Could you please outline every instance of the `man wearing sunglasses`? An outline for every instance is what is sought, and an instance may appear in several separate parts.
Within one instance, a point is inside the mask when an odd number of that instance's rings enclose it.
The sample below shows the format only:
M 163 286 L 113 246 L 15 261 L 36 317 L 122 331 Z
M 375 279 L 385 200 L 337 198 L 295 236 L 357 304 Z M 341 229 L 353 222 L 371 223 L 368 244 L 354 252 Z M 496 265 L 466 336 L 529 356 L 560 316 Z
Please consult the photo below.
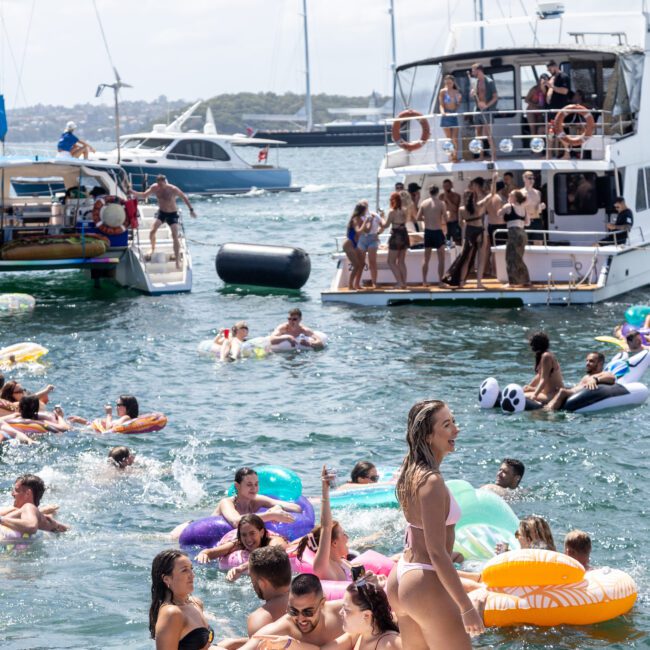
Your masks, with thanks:
M 343 634 L 342 619 L 340 615 L 342 601 L 326 601 L 319 578 L 310 574 L 300 574 L 292 580 L 288 601 L 287 612 L 282 618 L 264 627 L 243 646 L 242 650 L 289 648 L 298 646 L 300 641 L 318 646 L 322 646 L 332 642 Z
M 323 348 L 323 343 L 319 336 L 311 329 L 301 324 L 302 318 L 302 313 L 300 309 L 296 308 L 289 311 L 287 322 L 277 326 L 271 335 L 274 338 L 273 343 L 278 343 L 284 340 L 288 340 L 292 347 L 296 347 L 299 343 L 303 346 L 319 349 Z

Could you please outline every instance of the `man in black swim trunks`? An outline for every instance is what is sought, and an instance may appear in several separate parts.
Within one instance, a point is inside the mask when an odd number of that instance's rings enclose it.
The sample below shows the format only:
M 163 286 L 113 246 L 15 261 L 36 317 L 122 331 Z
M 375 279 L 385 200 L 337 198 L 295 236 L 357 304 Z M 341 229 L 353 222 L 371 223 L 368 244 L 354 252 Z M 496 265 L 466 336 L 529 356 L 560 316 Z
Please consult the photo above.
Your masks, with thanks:
M 195 219 L 196 215 L 187 196 L 177 187 L 168 183 L 166 178 L 163 174 L 156 176 L 156 182 L 144 192 L 138 192 L 131 189 L 131 193 L 138 198 L 145 199 L 152 195 L 157 198 L 159 209 L 150 233 L 151 248 L 150 257 L 154 253 L 156 242 L 156 232 L 163 223 L 167 223 L 172 233 L 174 253 L 177 269 L 181 269 L 180 255 L 179 226 L 178 222 L 180 217 L 177 211 L 176 201 L 180 197 L 185 203 L 191 216 Z

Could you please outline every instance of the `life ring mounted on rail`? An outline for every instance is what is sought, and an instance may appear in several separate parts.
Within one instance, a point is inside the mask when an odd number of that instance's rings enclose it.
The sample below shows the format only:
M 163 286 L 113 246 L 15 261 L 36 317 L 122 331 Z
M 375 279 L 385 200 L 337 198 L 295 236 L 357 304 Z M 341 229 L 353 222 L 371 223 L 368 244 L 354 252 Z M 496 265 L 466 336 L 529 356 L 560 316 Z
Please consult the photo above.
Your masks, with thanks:
M 422 147 L 429 139 L 431 132 L 428 120 L 422 117 L 422 114 L 412 109 L 406 109 L 398 114 L 397 119 L 393 123 L 391 132 L 393 141 L 401 148 L 407 151 L 414 151 Z M 401 128 L 405 118 L 421 118 L 417 120 L 422 130 L 421 139 L 417 141 L 408 141 L 403 139 L 401 133 Z
M 570 104 L 561 109 L 558 113 L 554 121 L 553 126 L 555 132 L 559 140 L 571 147 L 579 147 L 583 145 L 587 139 L 593 135 L 595 128 L 595 120 L 589 109 L 579 104 Z M 584 128 L 581 133 L 570 135 L 562 131 L 566 117 L 570 114 L 577 115 L 584 119 Z
M 125 208 L 126 202 L 119 197 L 110 195 L 99 197 L 95 202 L 92 213 L 94 223 L 98 230 L 107 235 L 118 235 L 125 232 L 129 223 L 128 217 Z

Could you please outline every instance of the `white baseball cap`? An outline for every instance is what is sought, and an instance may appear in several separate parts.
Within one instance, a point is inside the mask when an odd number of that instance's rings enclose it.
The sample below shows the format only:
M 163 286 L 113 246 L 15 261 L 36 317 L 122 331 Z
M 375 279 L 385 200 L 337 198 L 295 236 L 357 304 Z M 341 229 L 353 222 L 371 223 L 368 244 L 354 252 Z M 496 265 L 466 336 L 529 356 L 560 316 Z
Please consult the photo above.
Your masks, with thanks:
M 68 122 L 67 122 L 65 130 L 68 131 L 72 131 L 77 128 L 76 122 L 70 121 Z

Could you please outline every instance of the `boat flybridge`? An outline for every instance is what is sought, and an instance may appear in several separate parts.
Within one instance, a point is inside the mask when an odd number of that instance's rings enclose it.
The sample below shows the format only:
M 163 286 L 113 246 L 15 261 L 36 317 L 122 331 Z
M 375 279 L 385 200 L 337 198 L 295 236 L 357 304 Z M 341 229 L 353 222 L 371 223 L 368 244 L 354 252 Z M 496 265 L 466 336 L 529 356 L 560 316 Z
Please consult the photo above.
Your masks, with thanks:
M 171 235 L 166 225 L 158 230 L 156 251 L 149 256 L 149 233 L 155 217 L 156 206 L 152 205 L 138 205 L 136 200 L 127 200 L 125 173 L 119 166 L 104 162 L 79 160 L 69 157 L 46 158 L 17 156 L 0 159 L 0 273 L 28 271 L 82 269 L 97 283 L 104 277 L 124 286 L 150 294 L 189 292 L 192 287 L 192 260 L 181 228 L 180 235 L 180 260 L 175 259 Z
M 495 233 L 495 243 L 486 239 L 495 263 L 493 277 L 485 277 L 481 288 L 471 274 L 461 289 L 439 284 L 434 250 L 425 287 L 422 277 L 423 250 L 410 248 L 407 253 L 407 289 L 394 289 L 395 279 L 387 264 L 387 250 L 381 245 L 378 256 L 378 282 L 376 288 L 368 288 L 369 270 L 364 268 L 361 290 L 348 290 L 350 266 L 337 241 L 337 270 L 329 289 L 322 293 L 322 300 L 362 305 L 391 305 L 409 303 L 500 305 L 596 303 L 650 283 L 650 66 L 648 60 L 650 46 L 649 13 L 640 11 L 567 14 L 555 3 L 557 13 L 539 11 L 538 15 L 460 25 L 452 30 L 446 55 L 399 66 L 396 71 L 394 93 L 393 142 L 388 146 L 378 174 L 377 204 L 398 181 L 421 185 L 423 198 L 427 197 L 429 187 L 450 179 L 460 196 L 474 178 L 481 176 L 489 187 L 493 172 L 513 174 L 515 187 L 523 187 L 522 173 L 531 169 L 547 209 L 542 211 L 543 228 L 530 233 L 524 256 L 532 284 L 523 288 L 509 288 L 506 266 L 506 225 Z M 547 69 L 548 60 L 554 60 L 570 79 L 572 92 L 581 91 L 577 107 L 560 112 L 539 109 L 532 121 L 527 119 L 525 96 Z M 495 82 L 498 95 L 497 109 L 487 114 L 493 142 L 491 151 L 485 132 L 477 133 L 469 70 L 474 63 L 482 64 L 486 75 Z M 439 98 L 445 75 L 451 75 L 463 98 L 457 113 L 460 132 L 446 134 L 441 125 Z M 612 244 L 597 245 L 611 231 L 606 226 L 615 222 L 614 200 L 622 195 L 635 217 L 626 242 L 623 232 L 614 231 Z M 459 247 L 451 245 L 445 249 L 445 270 L 459 254 Z
M 120 137 L 120 151 L 94 154 L 93 159 L 121 164 L 129 175 L 134 189 L 142 191 L 155 182 L 156 176 L 161 174 L 167 177 L 168 182 L 177 186 L 186 193 L 211 195 L 245 193 L 254 188 L 269 191 L 296 191 L 301 188 L 291 186 L 291 173 L 288 169 L 269 163 L 269 147 L 276 147 L 283 143 L 277 140 L 248 137 L 244 135 L 218 135 L 210 108 L 206 108 L 206 115 L 202 131 L 190 128 L 194 120 L 200 116 L 194 114 L 203 102 L 198 101 L 169 125 L 155 124 L 150 132 L 136 133 Z M 237 152 L 237 147 L 252 147 L 260 149 L 256 163 L 250 163 Z

